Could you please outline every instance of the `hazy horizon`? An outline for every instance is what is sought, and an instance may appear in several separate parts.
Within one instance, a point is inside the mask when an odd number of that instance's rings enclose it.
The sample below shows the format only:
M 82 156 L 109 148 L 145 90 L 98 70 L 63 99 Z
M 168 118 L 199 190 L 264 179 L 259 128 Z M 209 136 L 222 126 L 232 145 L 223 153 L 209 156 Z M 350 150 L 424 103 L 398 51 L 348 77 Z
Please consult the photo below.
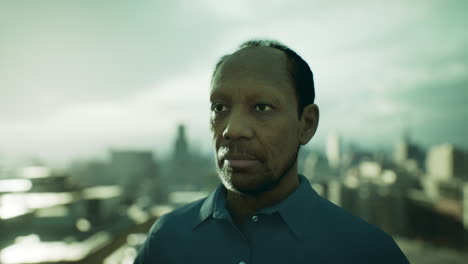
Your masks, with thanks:
M 227 6 L 220 1 L 206 0 L 196 3 L 181 0 L 168 2 L 147 0 L 129 3 L 117 3 L 106 1 L 84 1 L 79 4 L 60 1 L 23 2 L 7 1 L 0 3 L 0 161 L 37 158 L 49 163 L 63 163 L 77 158 L 102 157 L 111 148 L 150 149 L 163 157 L 171 149 L 178 123 L 186 123 L 189 142 L 206 154 L 211 150 L 211 136 L 208 127 L 209 110 L 208 97 L 211 71 L 218 58 L 234 50 L 240 43 L 253 38 L 276 39 L 291 47 L 308 62 L 314 73 L 317 97 L 321 117 L 317 135 L 308 145 L 320 147 L 329 133 L 336 132 L 347 142 L 354 142 L 365 147 L 391 147 L 407 130 L 415 142 L 428 146 L 449 142 L 468 149 L 468 129 L 466 99 L 468 95 L 468 41 L 466 32 L 468 3 L 461 0 L 437 1 L 387 1 L 376 3 L 370 0 L 347 3 L 335 1 L 237 1 Z

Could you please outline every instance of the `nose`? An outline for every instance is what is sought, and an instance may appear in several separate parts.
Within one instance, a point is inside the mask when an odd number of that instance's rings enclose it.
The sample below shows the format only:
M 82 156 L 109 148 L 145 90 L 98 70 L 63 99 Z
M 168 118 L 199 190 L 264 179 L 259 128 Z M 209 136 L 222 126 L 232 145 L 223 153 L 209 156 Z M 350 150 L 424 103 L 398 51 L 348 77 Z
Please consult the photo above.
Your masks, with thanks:
M 229 140 L 247 139 L 247 140 L 252 138 L 254 134 L 251 122 L 247 115 L 243 114 L 242 111 L 232 111 L 229 117 L 225 128 L 222 134 L 224 139 Z

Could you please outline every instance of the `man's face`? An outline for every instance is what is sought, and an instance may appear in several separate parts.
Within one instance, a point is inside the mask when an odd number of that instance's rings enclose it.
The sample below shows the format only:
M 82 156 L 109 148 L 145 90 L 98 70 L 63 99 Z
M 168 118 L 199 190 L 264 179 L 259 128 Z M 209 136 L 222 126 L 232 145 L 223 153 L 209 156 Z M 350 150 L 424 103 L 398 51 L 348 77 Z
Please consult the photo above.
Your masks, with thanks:
M 220 67 L 213 80 L 210 99 L 211 103 L 211 116 L 210 121 L 219 175 L 224 185 L 228 190 L 249 195 L 257 195 L 276 186 L 295 164 L 299 146 L 299 121 L 297 117 L 298 106 L 291 77 L 287 69 L 287 57 L 281 50 L 265 47 L 245 48 L 233 54 Z

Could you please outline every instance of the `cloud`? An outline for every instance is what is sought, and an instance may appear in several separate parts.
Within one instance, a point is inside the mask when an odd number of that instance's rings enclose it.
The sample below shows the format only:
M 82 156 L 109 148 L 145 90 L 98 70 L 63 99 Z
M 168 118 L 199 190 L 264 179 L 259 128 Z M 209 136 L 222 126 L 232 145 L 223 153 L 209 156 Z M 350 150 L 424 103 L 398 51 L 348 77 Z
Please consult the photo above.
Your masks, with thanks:
M 120 100 L 93 102 L 74 105 L 56 113 L 33 121 L 15 120 L 3 123 L 0 139 L 2 151 L 24 155 L 31 153 L 37 153 L 57 160 L 66 161 L 72 156 L 86 156 L 96 152 L 103 153 L 110 147 L 124 147 L 150 149 L 164 155 L 171 149 L 175 130 L 179 122 L 188 125 L 189 139 L 202 138 L 207 142 L 196 146 L 206 149 L 209 145 L 208 115 L 209 111 L 208 99 L 209 93 L 209 72 L 202 71 L 184 74 L 170 81 L 164 81 L 142 91 L 137 95 Z
M 0 45 L 0 120 L 11 119 L 26 119 L 30 120 L 67 108 L 72 104 L 117 100 L 136 94 L 152 83 L 175 78 L 195 65 L 200 66 L 200 62 L 208 60 L 213 56 L 207 46 L 220 37 L 208 30 L 194 30 L 211 24 L 210 29 L 215 30 L 221 26 L 202 13 L 195 13 L 188 9 L 179 0 L 163 4 L 156 1 L 145 1 L 137 4 L 86 3 L 78 9 L 73 3 L 36 6 L 20 6 L 7 8 L 0 12 L 2 31 Z
M 324 141 L 329 131 L 337 131 L 347 139 L 375 144 L 394 141 L 408 123 L 421 141 L 431 144 L 447 140 L 468 145 L 461 132 L 464 128 L 462 117 L 466 112 L 461 99 L 467 97 L 466 84 L 468 54 L 466 50 L 466 1 L 359 1 L 239 1 L 232 5 L 206 0 L 197 4 L 187 1 L 140 1 L 133 3 L 94 1 L 77 4 L 69 2 L 36 2 L 26 5 L 16 2 L 0 10 L 0 151 L 5 155 L 36 153 L 53 160 L 99 152 L 110 146 L 154 148 L 165 153 L 170 149 L 177 122 L 187 122 L 189 135 L 204 149 L 209 148 L 207 95 L 212 66 L 221 55 L 232 51 L 246 39 L 262 37 L 277 39 L 292 47 L 311 65 L 315 75 L 318 103 L 321 109 L 321 123 L 315 141 Z

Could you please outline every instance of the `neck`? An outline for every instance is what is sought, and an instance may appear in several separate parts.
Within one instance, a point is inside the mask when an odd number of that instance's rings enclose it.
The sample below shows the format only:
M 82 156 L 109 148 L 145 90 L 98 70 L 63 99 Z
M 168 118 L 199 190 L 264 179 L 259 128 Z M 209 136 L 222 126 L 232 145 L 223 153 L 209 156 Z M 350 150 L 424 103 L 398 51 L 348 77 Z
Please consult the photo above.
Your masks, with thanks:
M 277 204 L 291 194 L 296 189 L 299 184 L 299 178 L 297 172 L 297 166 L 294 166 L 282 180 L 272 189 L 262 193 L 257 196 L 251 196 L 238 193 L 228 190 L 226 198 L 227 206 L 235 223 L 240 226 L 251 216 L 261 209 Z

